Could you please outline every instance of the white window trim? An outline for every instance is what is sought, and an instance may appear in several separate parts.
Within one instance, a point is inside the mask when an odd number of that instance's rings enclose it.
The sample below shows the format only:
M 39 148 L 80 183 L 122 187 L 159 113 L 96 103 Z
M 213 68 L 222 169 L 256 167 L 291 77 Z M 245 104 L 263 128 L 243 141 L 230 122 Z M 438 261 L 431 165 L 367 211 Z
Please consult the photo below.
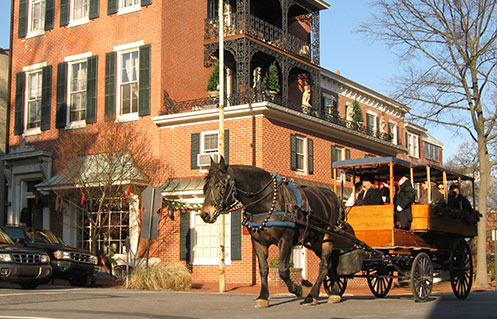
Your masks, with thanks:
M 296 168 L 296 171 L 295 171 L 297 175 L 307 176 L 308 174 L 308 161 L 307 142 L 308 141 L 307 137 L 301 136 L 297 134 L 295 136 L 296 139 L 302 139 L 303 141 L 303 169 L 300 169 Z M 297 150 L 295 150 L 295 151 L 297 155 Z
M 39 63 L 23 67 L 23 72 L 29 72 L 37 70 L 47 66 L 47 62 L 43 62 Z
M 389 123 L 389 124 L 393 124 L 394 126 L 394 131 L 389 133 L 392 133 L 393 137 L 393 141 L 391 142 L 395 145 L 398 145 L 398 133 L 397 135 L 398 128 L 398 124 L 395 122 L 390 120 Z
M 341 158 L 339 159 L 334 160 L 337 161 L 341 161 L 345 160 L 346 154 L 345 156 L 346 150 L 345 152 L 345 147 L 341 146 L 339 146 L 335 145 L 335 150 L 341 150 Z M 341 182 L 342 180 L 343 171 L 337 170 L 337 174 L 336 178 L 337 182 Z
M 87 53 L 71 56 L 69 60 L 64 60 L 68 61 L 67 74 L 67 89 L 66 103 L 67 107 L 66 112 L 67 116 L 66 117 L 66 125 L 65 129 L 67 130 L 86 127 L 86 120 L 70 121 L 70 98 L 71 92 L 70 88 L 71 84 L 72 66 L 74 64 L 84 62 L 88 60 L 82 57 L 88 56 L 86 57 L 92 56 L 90 51 L 89 55 Z M 80 59 L 73 59 L 79 55 Z
M 137 4 L 130 6 L 126 7 L 122 7 L 122 1 L 124 0 L 118 0 L 118 10 L 117 15 L 122 15 L 138 11 L 142 10 L 141 9 L 141 4 L 139 0 L 137 3 Z
M 219 257 L 207 258 L 195 258 L 194 245 L 194 240 L 195 240 L 194 236 L 190 236 L 190 249 L 191 253 L 190 255 L 191 260 L 190 260 L 193 265 L 219 265 L 220 263 Z M 230 240 L 229 248 L 231 251 L 231 214 L 226 214 L 226 218 L 227 218 L 225 222 L 227 225 L 226 229 L 225 236 L 227 235 L 229 242 Z M 192 212 L 190 215 L 190 233 L 195 235 L 195 216 L 200 214 L 200 212 Z M 231 265 L 231 253 L 226 250 L 225 253 L 225 265 Z M 218 218 L 219 222 L 221 221 L 221 218 Z
M 24 119 L 23 117 L 24 129 L 23 136 L 30 136 L 37 135 L 41 134 L 41 122 L 39 127 L 33 128 L 28 129 L 28 116 L 29 118 L 28 109 L 28 102 L 29 74 L 34 73 L 42 72 L 42 81 L 41 86 L 43 86 L 43 67 L 36 68 L 30 68 L 33 66 L 29 66 L 29 71 L 25 71 L 25 82 L 26 84 L 24 90 Z M 40 102 L 40 113 L 41 111 L 41 100 Z M 42 65 L 46 62 L 37 65 Z M 40 115 L 40 122 L 41 120 L 41 113 Z M 42 90 L 42 88 L 39 89 Z
M 217 134 L 218 138 L 217 148 L 217 152 L 219 152 L 219 131 L 217 130 L 213 130 L 209 131 L 202 131 L 200 134 L 201 139 L 200 144 L 200 152 L 201 154 L 206 153 L 205 150 L 205 137 L 206 135 Z
M 31 31 L 31 27 L 32 9 L 32 0 L 28 0 L 28 13 L 27 26 L 27 30 L 26 39 L 31 38 L 39 36 L 45 34 L 45 29 L 43 25 L 41 28 L 41 30 L 33 31 Z M 43 20 L 44 23 L 43 24 L 45 23 L 46 15 Z M 45 4 L 46 7 L 46 0 L 44 0 Z M 45 12 L 42 13 L 45 14 Z
M 369 110 L 368 109 L 366 113 L 375 118 L 374 122 L 373 123 L 373 132 L 376 133 L 378 132 L 379 128 L 377 126 L 378 114 Z M 367 123 L 367 116 L 366 119 L 366 126 L 370 123 Z
M 416 134 L 414 134 L 410 132 L 407 132 L 409 141 L 408 142 L 408 155 L 411 157 L 419 159 L 420 157 L 420 153 L 419 136 Z M 417 154 L 411 154 L 411 137 L 415 137 L 417 144 L 416 151 L 417 149 Z
M 116 95 L 116 114 L 117 114 L 115 122 L 126 122 L 139 120 L 139 111 L 131 113 L 125 114 L 120 114 L 121 102 L 121 92 L 120 88 L 121 84 L 121 76 L 120 76 L 122 61 L 122 55 L 134 51 L 138 51 L 138 60 L 139 58 L 139 47 L 143 45 L 145 41 L 141 40 L 132 43 L 115 46 L 113 50 L 117 52 L 117 68 Z M 138 87 L 140 82 L 139 73 L 138 69 Z
M 76 20 L 75 20 L 73 16 L 74 10 L 74 1 L 76 0 L 71 0 L 70 3 L 70 17 L 68 27 L 73 27 L 85 24 L 88 24 L 90 21 L 89 15 L 90 13 L 90 0 L 88 3 L 88 13 L 87 17 Z
M 64 60 L 66 62 L 74 62 L 74 61 L 86 59 L 92 56 L 92 52 L 90 51 L 88 52 L 87 52 L 70 56 L 65 57 Z

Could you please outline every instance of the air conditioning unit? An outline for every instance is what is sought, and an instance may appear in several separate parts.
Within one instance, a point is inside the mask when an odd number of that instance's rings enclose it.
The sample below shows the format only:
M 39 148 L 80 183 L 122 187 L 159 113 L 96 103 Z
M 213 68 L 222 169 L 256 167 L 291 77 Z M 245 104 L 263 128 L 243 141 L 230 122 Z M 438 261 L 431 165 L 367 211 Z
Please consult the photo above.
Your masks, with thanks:
M 197 162 L 199 167 L 211 166 L 210 165 L 211 161 L 211 157 L 217 164 L 219 161 L 219 154 L 217 153 L 201 153 L 197 155 Z

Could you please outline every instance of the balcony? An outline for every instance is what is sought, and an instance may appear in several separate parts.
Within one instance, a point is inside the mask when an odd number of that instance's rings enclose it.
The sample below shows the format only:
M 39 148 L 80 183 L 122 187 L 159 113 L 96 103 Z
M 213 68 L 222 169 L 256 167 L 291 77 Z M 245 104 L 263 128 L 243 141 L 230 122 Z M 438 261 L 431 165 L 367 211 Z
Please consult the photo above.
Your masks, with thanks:
M 278 95 L 273 95 L 268 92 L 262 92 L 258 95 L 251 91 L 239 93 L 229 95 L 225 100 L 225 107 L 263 102 L 271 102 L 278 105 L 286 107 L 288 109 L 313 117 L 362 134 L 368 136 L 393 144 L 393 134 L 382 132 L 378 130 L 372 130 L 366 126 L 356 122 L 348 121 L 338 116 L 323 113 L 320 109 L 313 108 L 309 109 L 303 108 L 302 104 L 289 100 L 285 100 Z M 210 97 L 184 101 L 174 101 L 168 97 L 165 97 L 164 109 L 161 115 L 175 114 L 177 113 L 192 112 L 216 108 L 219 104 L 219 98 L 214 98 Z
M 311 61 L 311 42 L 303 40 L 291 34 L 284 34 L 283 30 L 261 19 L 251 15 L 248 16 L 247 23 L 243 23 L 236 13 L 235 13 L 225 17 L 224 30 L 224 36 L 227 37 L 237 35 L 246 34 L 273 46 L 291 53 L 307 60 Z M 219 20 L 216 18 L 205 19 L 205 31 L 204 38 L 207 40 L 213 40 L 218 38 L 219 34 Z

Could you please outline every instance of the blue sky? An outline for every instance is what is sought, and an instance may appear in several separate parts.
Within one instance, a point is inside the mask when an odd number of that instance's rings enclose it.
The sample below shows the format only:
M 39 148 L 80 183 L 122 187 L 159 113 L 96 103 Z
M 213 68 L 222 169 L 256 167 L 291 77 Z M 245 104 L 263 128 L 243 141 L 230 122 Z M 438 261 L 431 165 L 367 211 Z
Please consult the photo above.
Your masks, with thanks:
M 389 81 L 393 75 L 401 71 L 398 59 L 385 45 L 368 40 L 361 34 L 354 32 L 362 22 L 369 20 L 373 9 L 370 5 L 371 0 L 328 0 L 330 8 L 322 12 L 320 18 L 321 24 L 320 28 L 321 42 L 321 65 L 332 71 L 340 70 L 341 75 L 383 94 L 388 96 L 390 91 Z M 430 134 L 445 144 L 444 159 L 448 159 L 456 153 L 459 142 L 454 144 L 454 140 L 462 142 L 462 138 L 445 129 L 427 126 Z M 0 48 L 9 48 L 9 43 L 11 0 L 0 0 Z

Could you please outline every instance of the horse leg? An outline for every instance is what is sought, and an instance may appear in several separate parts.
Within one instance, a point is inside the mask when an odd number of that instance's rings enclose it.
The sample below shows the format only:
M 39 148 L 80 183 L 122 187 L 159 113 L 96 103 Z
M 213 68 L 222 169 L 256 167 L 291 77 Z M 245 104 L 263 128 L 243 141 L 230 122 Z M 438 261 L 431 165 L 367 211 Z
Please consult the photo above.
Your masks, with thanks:
M 319 273 L 317 278 L 308 296 L 304 300 L 303 305 L 313 305 L 317 303 L 317 298 L 318 298 L 321 286 L 331 266 L 331 257 L 333 249 L 333 243 L 329 235 L 325 235 L 323 241 L 321 245 L 321 258 L 319 268 Z
M 302 286 L 294 283 L 290 278 L 289 263 L 292 250 L 293 246 L 289 240 L 283 239 L 278 243 L 279 249 L 279 276 L 286 284 L 290 293 L 292 293 L 299 297 L 302 297 Z
M 257 297 L 255 307 L 260 308 L 265 308 L 269 306 L 269 302 L 268 299 L 269 295 L 268 282 L 268 275 L 269 269 L 267 260 L 268 254 L 268 247 L 261 244 L 254 240 L 253 241 L 253 246 L 258 259 L 259 265 L 261 282 L 261 286 L 260 295 Z

